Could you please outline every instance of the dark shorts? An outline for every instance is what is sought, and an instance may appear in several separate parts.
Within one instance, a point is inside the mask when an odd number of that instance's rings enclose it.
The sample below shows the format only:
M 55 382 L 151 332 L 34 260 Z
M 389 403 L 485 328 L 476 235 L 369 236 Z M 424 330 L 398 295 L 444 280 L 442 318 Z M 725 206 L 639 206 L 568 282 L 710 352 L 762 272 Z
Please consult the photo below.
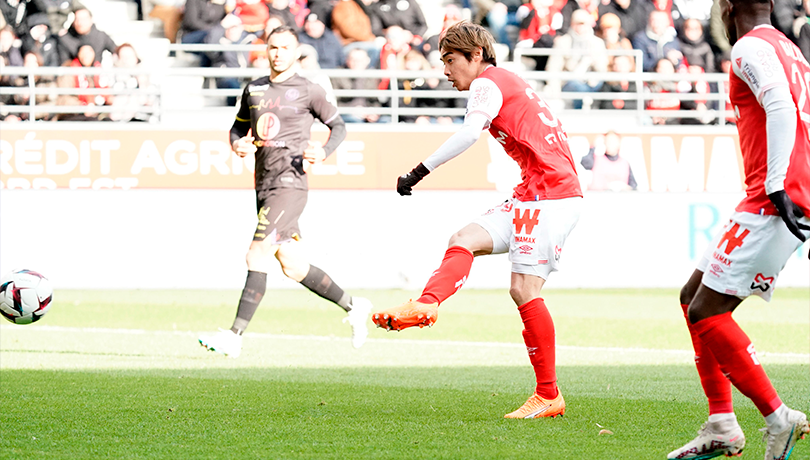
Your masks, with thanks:
M 281 188 L 257 193 L 258 222 L 253 241 L 264 241 L 269 239 L 274 243 L 280 244 L 300 238 L 300 231 L 298 225 L 298 220 L 303 211 L 307 201 L 307 190 Z

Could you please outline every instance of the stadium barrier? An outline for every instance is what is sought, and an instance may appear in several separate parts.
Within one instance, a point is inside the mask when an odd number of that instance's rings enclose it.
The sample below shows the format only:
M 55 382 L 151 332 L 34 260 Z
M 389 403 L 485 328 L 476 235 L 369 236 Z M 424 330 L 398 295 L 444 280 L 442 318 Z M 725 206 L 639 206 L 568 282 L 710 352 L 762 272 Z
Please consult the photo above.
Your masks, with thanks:
M 116 129 L 100 130 L 84 124 L 27 124 L 5 125 L 0 136 L 0 267 L 3 272 L 20 267 L 36 268 L 51 278 L 57 288 L 240 288 L 244 281 L 244 256 L 256 223 L 250 161 L 238 160 L 228 149 L 226 131 L 157 128 L 150 125 L 100 125 Z M 312 192 L 301 223 L 304 245 L 314 263 L 328 271 L 345 288 L 401 288 L 418 291 L 440 261 L 450 235 L 482 213 L 503 201 L 518 178 L 516 168 L 487 133 L 470 150 L 428 176 L 411 197 L 399 197 L 393 190 L 397 177 L 427 156 L 455 129 L 398 125 L 384 129 L 351 125 L 346 141 L 328 161 L 310 169 Z M 563 270 L 551 276 L 548 287 L 677 287 L 685 282 L 706 247 L 743 196 L 737 139 L 734 128 L 647 127 L 624 131 L 622 152 L 630 161 L 639 184 L 638 192 L 586 192 L 583 215 L 562 253 Z M 510 264 L 504 255 L 480 258 L 466 283 L 468 288 L 507 288 Z M 807 244 L 791 258 L 779 281 L 779 286 L 808 286 Z M 601 133 L 590 131 L 569 131 L 569 139 L 577 163 Z M 270 287 L 298 287 L 276 271 L 270 275 Z M 581 181 L 587 186 L 589 172 L 580 170 Z M 312 134 L 323 141 L 327 133 L 317 129 Z
M 139 107 L 140 111 L 150 113 L 162 124 L 172 124 L 197 109 L 204 109 L 207 116 L 233 117 L 234 108 L 223 105 L 225 98 L 241 96 L 242 89 L 209 88 L 217 78 L 239 78 L 243 83 L 268 74 L 268 69 L 252 68 L 225 68 L 173 67 L 158 64 L 134 68 L 70 67 L 41 68 L 7 67 L 0 69 L 0 77 L 26 77 L 27 87 L 0 87 L 0 96 L 28 96 L 28 105 L 3 105 L 0 109 L 6 113 L 27 114 L 29 120 L 35 119 L 35 113 L 75 114 L 88 112 L 106 114 L 130 111 L 131 107 L 117 107 L 113 105 L 81 106 L 37 105 L 35 95 L 94 95 L 111 96 L 118 95 L 152 97 L 156 99 L 154 105 Z M 514 60 L 501 63 L 505 67 L 514 70 L 542 93 L 545 82 L 551 79 L 566 81 L 578 80 L 619 81 L 628 80 L 636 83 L 636 90 L 625 93 L 567 92 L 544 94 L 557 114 L 564 120 L 592 111 L 603 117 L 620 117 L 637 126 L 652 125 L 654 119 L 663 119 L 676 124 L 682 118 L 698 125 L 716 124 L 724 126 L 734 113 L 726 108 L 728 75 L 679 73 L 667 76 L 638 70 L 629 73 L 599 72 L 578 73 L 572 72 L 526 71 L 520 61 L 524 56 L 553 55 L 558 50 L 518 49 Z M 403 116 L 441 116 L 462 117 L 466 111 L 462 108 L 435 108 L 401 107 L 401 98 L 466 98 L 468 93 L 451 90 L 407 90 L 399 88 L 399 80 L 419 78 L 446 78 L 438 71 L 318 69 L 301 71 L 302 75 L 321 80 L 335 98 L 362 97 L 385 102 L 385 106 L 369 108 L 345 107 L 338 104 L 340 113 L 357 115 L 370 114 L 386 115 L 386 123 L 398 123 Z M 147 88 L 100 89 L 78 88 L 36 88 L 35 76 L 58 77 L 64 75 L 98 76 L 109 81 L 121 76 L 148 75 L 152 84 Z M 332 90 L 329 78 L 358 78 L 389 79 L 389 88 L 374 90 Z M 175 54 L 210 51 L 252 51 L 265 49 L 258 45 L 195 45 L 171 44 L 168 49 Z M 648 93 L 643 83 L 669 81 L 689 85 L 699 82 L 707 84 L 706 93 L 687 92 Z M 661 98 L 683 101 L 700 101 L 706 103 L 706 110 L 655 110 L 644 108 L 647 101 Z M 584 99 L 595 105 L 604 100 L 636 101 L 638 107 L 632 110 L 594 109 L 570 109 L 571 101 Z M 636 62 L 636 69 L 641 69 L 641 55 L 639 51 L 607 50 L 608 56 L 632 55 Z

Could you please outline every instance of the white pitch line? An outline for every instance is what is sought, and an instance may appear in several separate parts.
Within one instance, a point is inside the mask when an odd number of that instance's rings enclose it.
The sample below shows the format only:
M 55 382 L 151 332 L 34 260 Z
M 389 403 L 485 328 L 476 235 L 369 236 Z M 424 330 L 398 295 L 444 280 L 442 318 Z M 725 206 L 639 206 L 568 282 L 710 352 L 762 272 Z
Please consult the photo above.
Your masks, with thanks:
M 100 333 L 127 335 L 189 336 L 197 336 L 194 331 L 155 331 L 139 329 L 100 328 L 86 327 L 72 327 L 41 325 L 12 326 L 8 325 L 1 325 L 0 330 L 27 330 L 49 332 Z M 396 343 L 416 345 L 428 345 L 468 347 L 472 346 L 485 348 L 524 349 L 525 345 L 517 343 L 434 340 L 399 339 L 383 339 L 369 338 L 366 342 L 391 344 Z M 664 354 L 676 356 L 693 356 L 695 351 L 689 350 L 667 349 L 656 349 L 633 347 L 604 347 L 557 345 L 557 349 L 571 351 L 617 353 L 637 353 Z M 328 342 L 332 341 L 349 342 L 350 338 L 344 337 L 274 334 L 266 333 L 247 332 L 244 336 L 258 338 L 292 340 Z M 810 354 L 800 353 L 782 353 L 757 351 L 758 356 L 798 360 L 810 360 Z

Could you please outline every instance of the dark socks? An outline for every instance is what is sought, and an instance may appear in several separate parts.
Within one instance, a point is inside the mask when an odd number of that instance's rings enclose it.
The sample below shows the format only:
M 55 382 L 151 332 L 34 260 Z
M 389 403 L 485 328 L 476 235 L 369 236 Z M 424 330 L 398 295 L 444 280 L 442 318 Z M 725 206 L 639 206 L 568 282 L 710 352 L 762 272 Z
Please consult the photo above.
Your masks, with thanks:
M 241 335 L 248 325 L 256 311 L 266 291 L 267 277 L 267 273 L 252 271 L 248 271 L 246 282 L 239 303 L 235 320 L 231 329 L 234 333 Z
M 300 283 L 319 296 L 332 302 L 338 305 L 346 311 L 350 311 L 351 297 L 330 278 L 327 274 L 317 267 L 310 265 L 308 273 Z

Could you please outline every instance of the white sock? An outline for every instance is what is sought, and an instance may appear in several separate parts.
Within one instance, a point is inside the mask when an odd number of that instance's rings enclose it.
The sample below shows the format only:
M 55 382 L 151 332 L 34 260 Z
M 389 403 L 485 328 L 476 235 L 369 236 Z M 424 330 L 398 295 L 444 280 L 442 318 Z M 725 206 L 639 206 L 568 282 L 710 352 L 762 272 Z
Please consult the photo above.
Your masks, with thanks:
M 708 422 L 714 426 L 717 431 L 725 432 L 733 429 L 739 425 L 735 415 L 732 411 L 732 413 L 725 413 L 711 414 L 708 419 Z
M 769 431 L 777 433 L 783 431 L 789 427 L 788 419 L 789 409 L 785 404 L 781 404 L 774 412 L 765 417 L 766 424 Z
M 714 423 L 730 421 L 737 422 L 736 416 L 733 412 L 731 413 L 723 413 L 713 414 L 709 415 L 708 421 L 711 423 Z

